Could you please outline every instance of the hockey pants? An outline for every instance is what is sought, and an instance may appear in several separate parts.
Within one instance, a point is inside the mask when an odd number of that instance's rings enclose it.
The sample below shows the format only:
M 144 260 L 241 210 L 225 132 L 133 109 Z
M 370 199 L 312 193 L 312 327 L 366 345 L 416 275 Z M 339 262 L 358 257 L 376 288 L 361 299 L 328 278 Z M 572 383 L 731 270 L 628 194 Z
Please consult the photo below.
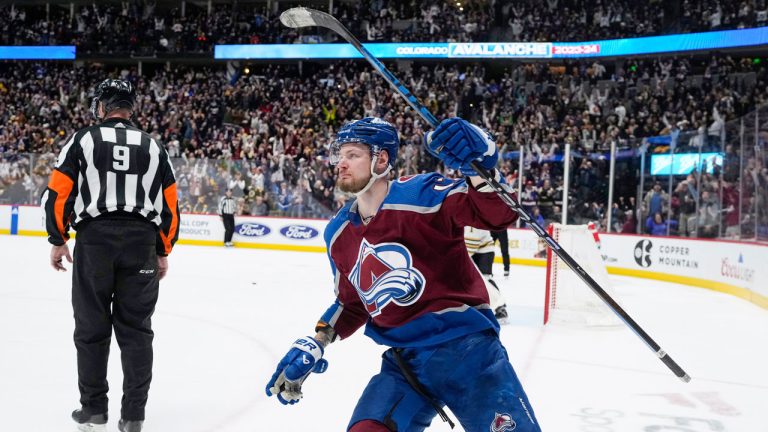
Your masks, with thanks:
M 155 243 L 157 232 L 152 224 L 135 218 L 110 219 L 106 215 L 103 220 L 97 219 L 78 229 L 74 258 L 72 300 L 75 322 L 74 340 L 77 351 L 78 383 L 82 408 L 91 414 L 106 413 L 108 406 L 107 364 L 113 327 L 121 352 L 123 379 L 122 418 L 128 420 L 143 420 L 152 373 L 153 360 L 151 318 L 157 301 L 159 284 Z

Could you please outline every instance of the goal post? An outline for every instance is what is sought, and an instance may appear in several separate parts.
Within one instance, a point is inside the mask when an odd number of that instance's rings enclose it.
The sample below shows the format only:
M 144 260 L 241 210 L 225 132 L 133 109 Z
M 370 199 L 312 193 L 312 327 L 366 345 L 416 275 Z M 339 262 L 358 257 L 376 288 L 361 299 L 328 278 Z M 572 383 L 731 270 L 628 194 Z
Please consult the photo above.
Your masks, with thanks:
M 615 315 L 602 301 L 558 256 L 547 249 L 545 302 L 544 309 L 544 324 L 552 323 L 601 327 L 612 327 L 622 324 Z M 616 299 L 599 247 L 599 239 L 595 231 L 590 229 L 587 225 L 562 225 L 553 223 L 548 228 L 548 232 L 610 296 Z

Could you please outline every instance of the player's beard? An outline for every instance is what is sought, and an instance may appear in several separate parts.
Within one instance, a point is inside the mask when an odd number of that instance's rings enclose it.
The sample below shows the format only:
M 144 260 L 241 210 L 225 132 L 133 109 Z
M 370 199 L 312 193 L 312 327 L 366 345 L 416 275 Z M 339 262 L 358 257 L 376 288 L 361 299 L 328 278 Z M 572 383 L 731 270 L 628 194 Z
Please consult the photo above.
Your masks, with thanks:
M 370 179 L 370 174 L 364 178 L 356 179 L 354 177 L 345 180 L 341 178 L 337 179 L 336 186 L 342 191 L 346 193 L 357 193 L 364 189 L 368 183 Z

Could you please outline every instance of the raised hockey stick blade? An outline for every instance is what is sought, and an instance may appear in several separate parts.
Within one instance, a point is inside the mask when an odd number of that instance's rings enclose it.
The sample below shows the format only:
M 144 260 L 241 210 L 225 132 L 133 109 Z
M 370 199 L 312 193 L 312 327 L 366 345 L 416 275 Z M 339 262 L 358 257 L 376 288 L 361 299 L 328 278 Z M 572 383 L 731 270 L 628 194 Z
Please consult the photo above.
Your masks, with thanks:
M 283 12 L 280 17 L 281 22 L 288 27 L 299 28 L 314 26 L 324 27 L 333 31 L 355 47 L 360 53 L 406 101 L 418 114 L 434 128 L 440 123 L 426 107 L 422 105 L 412 93 L 398 81 L 396 77 L 375 57 L 369 52 L 355 36 L 334 17 L 324 12 L 301 7 L 289 9 Z
M 564 249 L 524 210 L 514 197 L 503 188 L 500 183 L 493 178 L 492 174 L 474 161 L 472 167 L 494 190 L 507 205 L 519 214 L 520 218 L 541 238 L 545 241 L 555 254 L 573 270 L 592 290 L 657 356 L 675 375 L 685 382 L 690 382 L 690 377 L 629 315 Z M 300 28 L 312 26 L 324 27 L 333 31 L 355 47 L 360 53 L 390 85 L 394 90 L 404 98 L 411 108 L 435 129 L 439 123 L 435 116 L 406 88 L 398 80 L 380 61 L 369 52 L 355 36 L 334 17 L 322 11 L 299 7 L 286 10 L 281 14 L 280 19 L 283 24 L 292 28 Z

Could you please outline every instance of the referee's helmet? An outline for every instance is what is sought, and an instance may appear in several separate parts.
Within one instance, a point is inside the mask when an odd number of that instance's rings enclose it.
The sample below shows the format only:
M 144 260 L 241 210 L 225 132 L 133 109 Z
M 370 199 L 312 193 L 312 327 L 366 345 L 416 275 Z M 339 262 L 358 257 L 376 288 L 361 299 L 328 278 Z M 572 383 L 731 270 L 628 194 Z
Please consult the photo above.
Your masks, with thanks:
M 95 88 L 90 110 L 94 117 L 101 120 L 98 114 L 98 107 L 99 103 L 103 104 L 104 113 L 108 113 L 116 109 L 122 108 L 132 110 L 135 103 L 135 87 L 128 80 L 114 79 L 105 79 Z

